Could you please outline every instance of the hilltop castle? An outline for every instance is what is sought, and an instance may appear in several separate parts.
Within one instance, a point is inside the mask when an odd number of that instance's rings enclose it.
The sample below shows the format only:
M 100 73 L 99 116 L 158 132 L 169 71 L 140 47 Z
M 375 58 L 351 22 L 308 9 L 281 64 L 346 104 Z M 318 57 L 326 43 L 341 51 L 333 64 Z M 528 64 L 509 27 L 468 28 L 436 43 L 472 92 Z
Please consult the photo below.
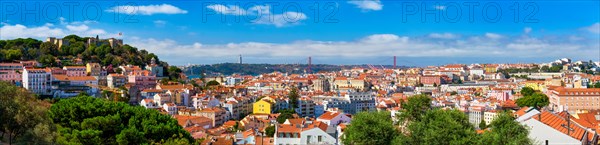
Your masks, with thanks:
M 122 39 L 110 38 L 101 40 L 98 35 L 94 38 L 95 37 L 91 37 L 87 38 L 87 40 L 86 45 L 89 47 L 93 45 L 98 46 L 102 45 L 103 44 L 107 44 L 112 48 L 116 47 L 117 46 L 121 46 L 123 45 L 123 41 Z M 69 41 L 62 38 L 48 37 L 46 40 L 46 42 L 50 42 L 58 46 L 59 48 L 64 45 L 67 46 L 70 44 Z

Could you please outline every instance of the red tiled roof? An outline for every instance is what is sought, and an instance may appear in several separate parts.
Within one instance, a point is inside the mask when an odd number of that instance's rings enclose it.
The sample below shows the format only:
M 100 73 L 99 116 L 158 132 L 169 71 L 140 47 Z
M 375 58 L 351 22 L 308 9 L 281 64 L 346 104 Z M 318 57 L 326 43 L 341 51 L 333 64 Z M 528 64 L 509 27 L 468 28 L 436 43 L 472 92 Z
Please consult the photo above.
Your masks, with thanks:
M 322 114 L 322 115 L 318 117 L 318 119 L 329 120 L 330 120 L 339 115 L 341 113 L 336 112 L 332 112 L 326 111 L 326 112 Z
M 584 135 L 586 131 L 586 130 L 582 128 L 582 127 L 571 121 L 570 125 L 568 127 L 571 129 L 567 129 L 568 123 L 566 119 L 556 114 L 551 113 L 546 111 L 545 111 L 540 114 L 542 115 L 536 115 L 532 117 L 532 118 L 537 120 L 555 129 L 556 130 L 568 135 L 578 140 L 582 140 L 585 136 Z M 591 135 L 593 136 L 593 132 Z

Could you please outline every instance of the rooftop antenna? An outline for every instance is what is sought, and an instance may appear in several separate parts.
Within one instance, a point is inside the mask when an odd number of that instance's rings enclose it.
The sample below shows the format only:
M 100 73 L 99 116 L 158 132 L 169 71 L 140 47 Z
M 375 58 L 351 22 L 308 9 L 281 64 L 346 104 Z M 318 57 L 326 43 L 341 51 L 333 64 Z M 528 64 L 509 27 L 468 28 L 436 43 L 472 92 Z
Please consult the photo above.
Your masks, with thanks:
M 242 55 L 240 53 L 239 58 L 239 64 L 242 64 L 243 63 L 242 59 Z

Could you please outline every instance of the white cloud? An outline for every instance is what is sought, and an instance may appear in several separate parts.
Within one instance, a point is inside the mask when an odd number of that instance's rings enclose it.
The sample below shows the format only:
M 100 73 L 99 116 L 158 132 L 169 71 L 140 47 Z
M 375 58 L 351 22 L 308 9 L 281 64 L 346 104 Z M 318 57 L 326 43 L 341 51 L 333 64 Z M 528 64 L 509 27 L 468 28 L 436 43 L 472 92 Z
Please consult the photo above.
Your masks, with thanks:
M 167 22 L 162 20 L 157 20 L 153 21 L 154 25 L 157 27 L 164 27 L 165 26 Z
M 270 5 L 256 5 L 251 7 L 247 9 L 242 8 L 236 5 L 230 5 L 228 6 L 216 4 L 217 5 L 210 5 L 206 7 L 218 13 L 225 15 L 248 15 L 253 16 L 254 19 L 249 22 L 256 24 L 272 25 L 276 27 L 282 27 L 295 25 L 300 24 L 300 22 L 308 18 L 306 14 L 298 12 L 289 11 L 283 12 L 280 14 L 275 14 L 270 11 Z
M 402 37 L 402 38 L 396 35 L 392 34 L 375 34 L 366 37 L 362 39 L 362 42 L 369 43 L 384 43 L 391 42 L 399 40 L 402 40 L 399 42 L 406 42 L 408 41 L 408 37 Z
M 105 11 L 111 12 L 127 14 L 132 15 L 143 15 L 164 14 L 185 14 L 188 12 L 185 10 L 183 10 L 179 8 L 169 4 L 163 4 L 159 5 L 150 5 L 140 6 L 128 5 L 116 6 L 111 8 Z
M 428 35 L 430 36 L 429 37 L 433 38 L 442 39 L 454 39 L 458 37 L 457 35 L 450 33 L 432 33 Z
M 35 27 L 31 27 L 31 28 L 20 24 L 12 25 L 8 24 L 4 24 L 1 28 L 0 26 L 0 32 L 2 32 L 2 35 L 0 35 L 0 39 L 8 39 L 23 38 L 32 37 L 39 38 L 48 37 L 56 35 L 65 35 L 65 33 L 63 29 L 57 28 L 52 27 L 54 26 L 46 25 Z
M 326 41 L 306 40 L 283 43 L 253 42 L 248 42 L 217 44 L 204 44 L 200 42 L 196 42 L 188 44 L 180 44 L 173 40 L 169 39 L 138 39 L 131 40 L 131 44 L 141 49 L 146 49 L 150 52 L 160 54 L 163 60 L 178 62 L 185 61 L 189 62 L 201 58 L 222 58 L 240 54 L 250 57 L 285 57 L 289 58 L 294 57 L 310 56 L 321 57 L 348 57 L 352 58 L 386 56 L 396 55 L 406 57 L 538 57 L 542 56 L 547 57 L 596 57 L 592 54 L 597 54 L 597 44 L 593 43 L 567 42 L 563 42 L 544 38 L 524 38 L 517 36 L 504 36 L 492 33 L 485 33 L 487 34 L 454 39 L 433 39 L 426 35 L 426 37 L 418 36 L 413 37 L 390 34 L 376 34 L 370 35 L 351 41 Z M 502 42 L 495 41 L 491 41 L 481 38 L 502 38 Z
M 493 39 L 499 39 L 503 37 L 502 35 L 494 33 L 488 33 L 490 32 L 486 33 L 485 32 L 485 36 L 488 38 Z
M 67 25 L 66 28 L 71 31 L 80 32 L 82 32 L 87 30 L 90 28 L 86 25 L 81 25 L 77 26 L 73 25 Z
M 364 11 L 377 11 L 382 10 L 383 6 L 380 0 L 350 0 L 347 2 L 356 6 Z
M 544 43 L 530 43 L 532 44 L 524 43 L 511 43 L 507 45 L 507 48 L 520 49 L 541 49 L 549 46 L 548 44 Z
M 247 14 L 246 10 L 236 5 L 224 6 L 226 5 L 217 4 L 213 4 L 215 5 L 210 5 L 206 7 L 208 8 L 219 13 L 229 15 L 245 15 Z
M 583 29 L 588 31 L 592 33 L 600 33 L 600 22 L 599 22 L 597 23 L 596 23 L 590 26 L 583 28 Z
M 304 13 L 292 12 L 286 12 L 282 14 L 266 15 L 264 15 L 257 19 L 253 21 L 251 21 L 255 24 L 260 24 L 273 25 L 277 27 L 281 27 L 294 25 L 299 24 L 300 21 L 308 19 L 307 18 L 307 17 Z
M 102 35 L 106 36 L 115 37 L 117 34 L 108 34 L 105 30 L 101 29 L 93 29 L 88 26 L 84 24 L 78 25 L 60 25 L 56 26 L 52 24 L 47 24 L 40 26 L 31 26 L 31 27 L 20 24 L 13 25 L 4 23 L 0 29 L 3 35 L 0 35 L 0 39 L 5 40 L 5 39 L 28 38 L 33 38 L 43 40 L 47 37 L 62 37 L 68 35 L 73 34 L 81 36 L 89 36 Z

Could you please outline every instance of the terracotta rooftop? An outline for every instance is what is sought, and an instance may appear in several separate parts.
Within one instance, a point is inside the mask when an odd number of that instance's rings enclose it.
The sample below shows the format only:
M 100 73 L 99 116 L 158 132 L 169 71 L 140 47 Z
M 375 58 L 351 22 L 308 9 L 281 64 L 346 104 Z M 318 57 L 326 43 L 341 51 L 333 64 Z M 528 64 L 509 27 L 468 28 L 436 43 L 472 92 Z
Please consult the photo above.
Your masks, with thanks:
M 572 88 L 557 87 L 553 90 L 559 95 L 564 96 L 600 96 L 600 88 Z
M 556 130 L 568 135 L 578 140 L 583 140 L 581 139 L 588 138 L 590 141 L 592 137 L 593 139 L 593 133 L 588 133 L 588 136 L 584 136 L 587 131 L 582 127 L 571 121 L 569 126 L 567 128 L 568 123 L 566 119 L 556 114 L 551 113 L 547 111 L 543 111 L 540 115 L 534 115 L 532 118 L 537 120 L 555 129 Z
M 326 120 L 330 120 L 337 116 L 341 114 L 342 113 L 336 112 L 332 112 L 326 111 L 326 112 L 322 114 L 322 115 L 317 118 L 319 119 Z

